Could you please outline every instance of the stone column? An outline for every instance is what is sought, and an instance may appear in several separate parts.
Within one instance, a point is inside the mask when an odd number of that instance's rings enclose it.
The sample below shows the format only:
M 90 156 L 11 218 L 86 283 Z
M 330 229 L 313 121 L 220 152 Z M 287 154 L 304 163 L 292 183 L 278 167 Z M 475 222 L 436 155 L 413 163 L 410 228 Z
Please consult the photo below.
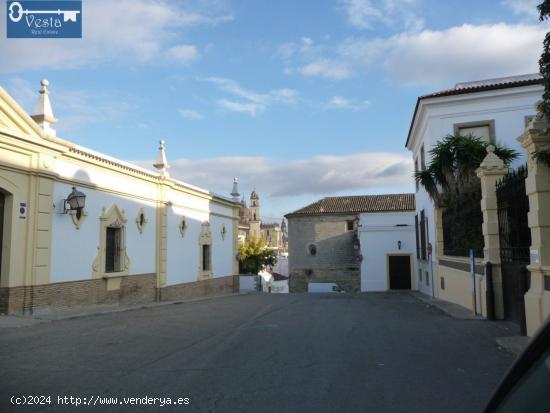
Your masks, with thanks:
M 529 200 L 529 209 L 528 220 L 532 238 L 531 251 L 531 261 L 529 266 L 527 267 L 531 274 L 530 288 L 525 295 L 525 304 L 527 327 L 527 335 L 532 336 L 550 314 L 550 168 L 532 157 L 535 153 L 546 150 L 550 150 L 550 123 L 539 114 L 536 118 L 531 121 L 526 130 L 518 139 L 523 148 L 527 150 L 528 164 L 528 176 L 526 180 L 526 190 Z
M 494 294 L 495 316 L 498 319 L 504 319 L 504 313 L 502 281 L 500 253 L 499 229 L 498 220 L 496 188 L 496 183 L 508 172 L 508 168 L 504 163 L 494 152 L 495 148 L 492 144 L 487 147 L 487 155 L 482 162 L 476 172 L 481 182 L 481 188 L 482 194 L 481 207 L 483 214 L 483 223 L 482 228 L 484 239 L 484 264 L 491 261 L 493 268 L 493 284 Z M 486 280 L 483 276 L 482 285 L 482 301 L 485 305 L 482 306 L 482 314 L 486 317 L 487 311 L 484 296 L 486 289 Z

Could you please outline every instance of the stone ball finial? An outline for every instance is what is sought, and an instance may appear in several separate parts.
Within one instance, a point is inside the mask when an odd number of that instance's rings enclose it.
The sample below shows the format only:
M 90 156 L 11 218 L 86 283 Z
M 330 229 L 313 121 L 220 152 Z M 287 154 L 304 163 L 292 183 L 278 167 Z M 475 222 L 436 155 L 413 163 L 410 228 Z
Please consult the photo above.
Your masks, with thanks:
M 486 149 L 486 150 L 488 154 L 493 153 L 494 153 L 495 149 L 495 146 L 493 145 L 488 145 Z
M 165 140 L 161 139 L 159 142 L 159 149 L 164 149 L 165 147 Z
M 49 81 L 46 79 L 42 79 L 40 83 L 42 85 L 40 86 L 47 87 L 49 86 Z

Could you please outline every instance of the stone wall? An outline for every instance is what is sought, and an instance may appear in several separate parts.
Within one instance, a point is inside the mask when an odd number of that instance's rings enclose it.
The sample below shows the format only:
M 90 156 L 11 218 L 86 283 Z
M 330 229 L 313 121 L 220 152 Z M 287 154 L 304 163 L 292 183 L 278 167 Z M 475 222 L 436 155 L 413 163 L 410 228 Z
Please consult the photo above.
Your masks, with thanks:
M 290 292 L 302 292 L 307 291 L 307 283 L 312 282 L 334 282 L 347 291 L 354 291 L 360 289 L 360 267 L 357 258 L 358 250 L 353 246 L 358 243 L 355 230 L 348 231 L 346 222 L 355 220 L 357 215 L 324 215 L 320 216 L 296 217 L 288 217 L 289 245 L 289 258 Z M 308 245 L 314 245 L 316 249 L 316 254 L 311 254 L 308 249 Z
M 228 294 L 234 292 L 234 276 L 226 276 L 198 281 L 189 283 L 185 283 L 167 286 L 159 290 L 159 301 L 170 301 L 185 298 L 190 298 Z
M 108 291 L 106 287 L 108 283 L 103 279 L 97 279 L 81 281 L 55 283 L 35 286 L 4 288 L 0 288 L 1 307 L 0 314 L 42 313 L 58 309 L 89 307 L 102 304 L 120 305 L 150 303 L 158 300 L 167 301 L 185 298 L 227 294 L 234 292 L 235 277 L 230 276 L 170 286 L 157 290 L 156 274 L 142 274 L 123 277 L 121 281 L 120 289 Z

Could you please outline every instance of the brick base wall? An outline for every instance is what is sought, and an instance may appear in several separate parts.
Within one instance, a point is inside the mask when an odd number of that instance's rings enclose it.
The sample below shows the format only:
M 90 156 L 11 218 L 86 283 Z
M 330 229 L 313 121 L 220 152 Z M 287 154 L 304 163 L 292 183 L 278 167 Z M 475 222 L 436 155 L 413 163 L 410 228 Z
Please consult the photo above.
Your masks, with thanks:
M 235 277 L 231 276 L 224 276 L 226 277 L 221 277 L 198 281 L 194 282 L 171 285 L 160 289 L 159 294 L 160 301 L 170 301 L 185 298 L 191 298 L 227 294 L 234 292 L 234 281 Z
M 0 288 L 0 314 L 16 314 L 44 312 L 54 309 L 87 307 L 100 304 L 138 304 L 152 302 L 159 300 L 166 301 L 192 297 L 227 294 L 234 292 L 234 277 L 230 276 L 170 286 L 157 290 L 156 285 L 156 274 L 128 275 L 122 278 L 119 290 L 107 291 L 105 279 L 100 279 L 55 283 L 35 286 L 4 288 Z
M 355 269 L 334 269 L 312 270 L 311 274 L 307 275 L 306 269 L 297 270 L 293 270 L 290 275 L 290 292 L 308 292 L 308 283 L 313 282 L 318 282 L 335 283 L 342 289 L 347 292 L 356 292 L 360 291 L 360 268 Z

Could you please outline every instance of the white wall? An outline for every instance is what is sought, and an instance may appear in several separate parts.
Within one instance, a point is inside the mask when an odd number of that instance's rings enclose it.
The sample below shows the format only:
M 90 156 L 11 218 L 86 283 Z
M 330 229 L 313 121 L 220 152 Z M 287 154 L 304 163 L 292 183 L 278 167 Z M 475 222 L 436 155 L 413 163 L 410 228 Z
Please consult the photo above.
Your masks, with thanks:
M 100 219 L 103 206 L 107 209 L 116 204 L 120 209 L 124 210 L 127 221 L 126 226 L 126 240 L 127 254 L 130 260 L 129 275 L 137 274 L 155 273 L 156 239 L 156 216 L 154 204 L 136 199 L 124 197 L 99 190 L 79 187 L 76 188 L 86 194 L 86 210 L 88 214 L 82 223 L 79 229 L 75 227 L 69 214 L 63 214 L 63 201 L 72 190 L 73 185 L 59 182 L 55 182 L 53 199 L 55 204 L 52 226 L 52 265 L 51 282 L 86 280 L 92 278 L 92 265 L 97 253 L 97 249 L 99 245 Z M 142 234 L 139 233 L 135 220 L 140 209 L 143 208 L 148 221 Z
M 167 216 L 167 243 L 168 247 L 167 256 L 167 273 L 166 284 L 170 285 L 197 281 L 200 262 L 199 261 L 199 239 L 202 223 L 209 218 L 207 212 L 200 212 L 179 207 L 173 207 L 168 209 Z M 187 227 L 183 236 L 180 232 L 179 227 L 182 217 L 185 217 Z
M 360 214 L 359 235 L 361 250 L 363 257 L 361 265 L 361 291 L 384 291 L 388 289 L 387 254 L 416 254 L 416 247 L 414 221 L 415 212 L 405 212 L 369 213 Z M 398 241 L 401 241 L 401 249 L 398 248 Z M 414 281 L 411 286 L 414 290 Z
M 56 206 L 53 216 L 52 231 L 52 265 L 51 282 L 86 280 L 92 279 L 92 266 L 97 253 L 100 231 L 100 218 L 103 206 L 107 210 L 113 205 L 124 211 L 126 219 L 126 251 L 130 261 L 129 275 L 156 273 L 156 206 L 154 202 L 143 200 L 137 197 L 125 196 L 98 189 L 93 189 L 76 185 L 77 189 L 86 194 L 86 210 L 88 214 L 78 230 L 74 225 L 70 215 L 63 213 L 63 201 L 71 192 L 73 184 L 55 182 L 53 199 Z M 219 277 L 232 275 L 234 257 L 232 208 L 225 206 L 211 203 L 208 199 L 190 194 L 171 191 L 167 195 L 177 206 L 168 207 L 167 218 L 168 249 L 167 258 L 167 285 L 198 281 L 200 251 L 199 240 L 201 226 L 204 221 L 210 221 L 212 236 L 212 268 L 214 277 Z M 58 163 L 56 167 L 59 173 L 68 178 L 75 178 L 89 183 L 110 186 L 117 183 L 117 191 L 126 190 L 154 199 L 157 194 L 151 190 L 155 185 L 144 181 L 141 186 L 130 179 L 126 185 L 116 177 L 109 182 L 101 171 L 77 167 L 69 163 Z M 143 208 L 148 222 L 140 235 L 135 219 L 140 209 Z M 183 237 L 178 229 L 182 216 L 186 217 L 187 228 Z M 221 228 L 225 223 L 226 235 L 222 241 Z M 227 217 L 210 214 L 211 209 Z
M 200 250 L 199 239 L 202 223 L 209 220 L 212 238 L 212 263 L 213 277 L 220 277 L 232 275 L 234 254 L 233 247 L 233 220 L 228 217 L 222 217 L 215 215 L 210 215 L 208 211 L 201 211 L 175 206 L 169 208 L 167 220 L 168 226 L 167 280 L 167 285 L 171 285 L 197 281 L 200 264 Z M 183 216 L 186 220 L 187 228 L 183 236 L 178 228 Z M 231 216 L 232 212 L 231 208 L 217 206 L 218 210 L 224 211 L 226 215 Z M 226 228 L 226 237 L 222 240 L 221 230 L 224 223 Z
M 210 219 L 212 234 L 212 259 L 213 277 L 220 277 L 232 275 L 233 271 L 233 262 L 236 258 L 236 251 L 233 251 L 233 227 L 234 223 L 233 219 L 212 215 Z M 226 231 L 225 239 L 222 239 L 221 231 L 223 225 L 225 225 Z M 231 215 L 231 210 L 225 210 L 225 214 Z

